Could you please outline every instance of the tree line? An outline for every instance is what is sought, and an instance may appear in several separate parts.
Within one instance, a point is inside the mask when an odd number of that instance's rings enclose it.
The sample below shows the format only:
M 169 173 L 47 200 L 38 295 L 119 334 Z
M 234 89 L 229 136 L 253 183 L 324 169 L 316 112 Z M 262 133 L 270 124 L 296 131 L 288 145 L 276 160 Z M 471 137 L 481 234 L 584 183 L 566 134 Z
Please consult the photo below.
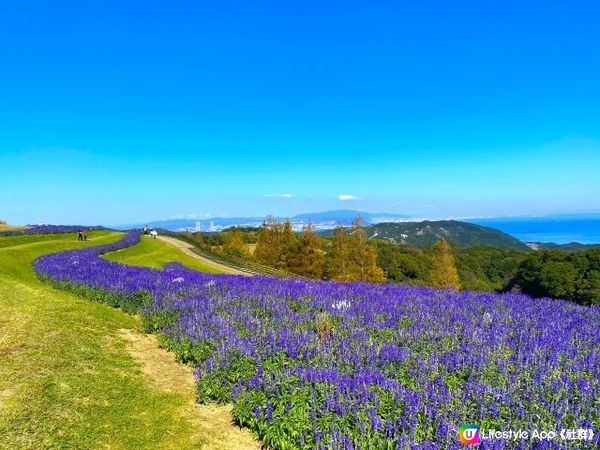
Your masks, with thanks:
M 259 230 L 255 249 L 253 255 L 254 259 L 260 263 L 306 277 L 331 279 L 343 281 L 360 280 L 378 282 L 385 281 L 383 271 L 377 264 L 377 254 L 375 249 L 368 239 L 360 218 L 355 219 L 349 227 L 338 225 L 329 239 L 324 239 L 317 233 L 314 225 L 310 223 L 303 226 L 300 233 L 295 233 L 289 221 L 281 222 L 276 221 L 273 217 L 268 217 Z
M 510 284 L 510 288 L 519 290 L 535 297 L 547 297 L 562 298 L 575 301 L 584 304 L 593 304 L 600 303 L 600 248 L 596 247 L 572 253 L 566 253 L 554 250 L 546 250 L 531 252 L 518 265 L 516 273 Z
M 567 299 L 582 304 L 593 304 L 600 303 L 600 248 L 597 247 L 570 253 L 556 250 L 540 250 L 525 252 L 500 247 L 484 246 L 462 247 L 453 248 L 439 240 L 433 248 L 404 246 L 384 241 L 376 241 L 379 265 L 383 268 L 386 278 L 390 281 L 402 283 L 433 285 L 476 290 L 504 292 L 513 291 L 522 292 L 533 297 L 547 297 Z
M 274 217 L 268 217 L 257 231 L 234 227 L 223 232 L 220 241 L 221 247 L 225 253 L 247 258 L 251 258 L 260 263 L 280 270 L 310 278 L 349 281 L 357 280 L 379 282 L 394 279 L 383 269 L 382 265 L 389 265 L 389 261 L 382 257 L 378 240 L 369 239 L 359 216 L 348 226 L 338 225 L 330 236 L 319 236 L 313 224 L 309 223 L 303 226 L 301 232 L 295 233 L 289 221 L 278 222 Z M 441 240 L 434 246 L 431 263 L 427 269 L 427 283 L 440 287 L 459 289 L 461 285 L 456 267 L 453 252 L 447 241 Z M 255 246 L 253 252 L 249 251 L 251 244 Z
M 562 298 L 585 304 L 600 303 L 600 247 L 570 253 L 554 250 L 524 252 L 511 249 L 491 246 L 455 247 L 442 238 L 434 246 L 408 246 L 369 237 L 359 217 L 349 226 L 338 225 L 329 235 L 320 235 L 313 224 L 305 224 L 300 232 L 295 232 L 289 221 L 280 222 L 269 216 L 259 228 L 231 228 L 221 233 L 194 235 L 202 244 L 229 254 L 255 261 L 277 269 L 309 278 L 347 281 L 358 280 L 379 282 L 384 281 L 436 286 L 454 289 L 471 289 L 489 291 L 520 291 L 534 297 L 546 297 Z

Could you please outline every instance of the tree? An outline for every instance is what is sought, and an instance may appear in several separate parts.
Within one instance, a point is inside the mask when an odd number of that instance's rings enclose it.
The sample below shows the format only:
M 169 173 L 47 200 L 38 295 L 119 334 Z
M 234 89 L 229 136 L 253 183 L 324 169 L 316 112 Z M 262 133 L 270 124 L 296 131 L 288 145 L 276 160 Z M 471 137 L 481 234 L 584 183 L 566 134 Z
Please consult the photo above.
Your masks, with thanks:
M 278 260 L 275 267 L 286 270 L 290 270 L 293 263 L 292 261 L 295 250 L 297 238 L 292 228 L 290 221 L 286 220 L 283 224 L 278 224 L 279 237 L 278 242 L 279 247 L 278 250 Z
M 552 297 L 558 298 L 573 299 L 575 292 L 575 285 L 578 275 L 578 273 L 574 266 L 569 262 L 560 262 L 550 261 L 542 267 L 540 278 L 540 284 L 548 295 Z
M 331 242 L 331 247 L 328 256 L 327 272 L 329 277 L 338 280 L 347 281 L 352 279 L 350 269 L 349 259 L 350 253 L 350 239 L 349 234 L 341 222 L 334 230 Z
M 268 216 L 265 220 L 260 228 L 258 235 L 257 242 L 254 252 L 254 258 L 261 263 L 275 268 L 279 259 L 279 253 L 278 232 L 279 225 L 272 216 Z
M 238 227 L 233 227 L 224 232 L 224 244 L 223 249 L 225 253 L 245 258 L 250 258 L 250 252 L 244 238 L 244 232 Z
M 351 270 L 355 279 L 366 281 L 381 282 L 385 280 L 384 273 L 382 269 L 377 265 L 377 253 L 375 248 L 368 241 L 368 237 L 363 225 L 361 217 L 357 216 L 350 226 L 350 237 L 349 241 L 350 245 Z
M 328 271 L 331 278 L 344 281 L 357 280 L 380 282 L 385 280 L 384 273 L 382 269 L 377 265 L 377 254 L 376 250 L 369 242 L 360 217 L 357 217 L 348 229 L 341 224 L 334 230 L 329 257 Z
M 431 276 L 431 280 L 434 285 L 444 288 L 460 289 L 460 284 L 457 270 L 451 248 L 448 242 L 444 239 L 441 239 L 436 242 L 432 259 L 433 265 Z
M 581 303 L 586 304 L 593 304 L 600 303 L 600 271 L 596 270 L 591 270 L 578 280 L 577 285 L 577 291 L 576 300 Z
M 291 264 L 292 254 L 296 241 L 296 236 L 289 220 L 282 224 L 277 222 L 272 216 L 268 216 L 259 231 L 254 256 L 257 261 L 263 264 L 280 269 L 288 270 Z
M 299 275 L 317 279 L 322 278 L 324 269 L 325 255 L 322 246 L 322 242 L 316 232 L 314 224 L 310 223 L 303 226 L 301 234 L 296 243 L 291 259 L 291 263 L 289 267 L 290 271 Z

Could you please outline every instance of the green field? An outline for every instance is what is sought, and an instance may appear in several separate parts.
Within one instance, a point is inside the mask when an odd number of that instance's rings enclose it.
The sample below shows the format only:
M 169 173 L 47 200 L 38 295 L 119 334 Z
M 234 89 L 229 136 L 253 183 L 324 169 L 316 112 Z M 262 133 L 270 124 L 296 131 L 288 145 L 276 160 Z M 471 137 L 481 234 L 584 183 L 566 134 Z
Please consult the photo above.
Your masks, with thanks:
M 85 243 L 77 242 L 71 234 L 0 237 L 0 387 L 0 449 L 82 448 L 150 449 L 155 448 L 258 448 L 249 434 L 230 424 L 230 415 L 227 407 L 197 405 L 194 401 L 194 386 L 190 368 L 177 364 L 172 355 L 158 348 L 155 337 L 140 333 L 138 319 L 119 310 L 57 290 L 37 280 L 30 265 L 37 255 L 64 249 L 109 242 L 118 238 L 121 233 L 93 231 Z M 168 256 L 192 266 L 186 255 L 175 249 L 144 253 L 156 245 L 144 242 L 138 247 L 131 248 L 124 258 L 138 263 L 160 266 Z
M 177 261 L 189 268 L 205 272 L 211 272 L 215 273 L 220 272 L 219 267 L 184 253 L 179 249 L 170 244 L 159 239 L 153 239 L 148 236 L 142 236 L 139 244 L 134 246 L 108 253 L 102 257 L 110 260 L 122 262 L 126 264 L 161 268 L 166 262 Z

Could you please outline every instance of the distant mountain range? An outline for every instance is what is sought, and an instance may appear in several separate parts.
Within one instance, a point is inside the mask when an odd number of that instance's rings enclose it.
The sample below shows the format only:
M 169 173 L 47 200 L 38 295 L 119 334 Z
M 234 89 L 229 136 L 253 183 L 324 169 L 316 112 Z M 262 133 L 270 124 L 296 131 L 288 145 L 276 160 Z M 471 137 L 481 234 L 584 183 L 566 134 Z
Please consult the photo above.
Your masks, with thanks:
M 277 217 L 278 221 L 289 219 L 296 230 L 300 230 L 305 223 L 313 222 L 318 230 L 332 229 L 339 223 L 349 225 L 359 214 L 366 225 L 384 222 L 394 222 L 406 219 L 410 216 L 390 213 L 370 213 L 351 210 L 336 210 L 332 211 L 299 214 L 291 217 Z M 231 226 L 254 227 L 260 226 L 266 217 L 221 217 L 198 219 L 174 219 L 153 221 L 148 223 L 140 223 L 117 226 L 118 229 L 142 228 L 145 224 L 152 228 L 161 228 L 176 231 L 192 230 L 197 231 L 220 231 Z
M 307 223 L 312 222 L 321 233 L 328 234 L 338 224 L 348 225 L 360 214 L 370 237 L 387 240 L 407 245 L 428 245 L 443 237 L 458 246 L 486 245 L 499 246 L 518 250 L 541 249 L 554 249 L 566 251 L 575 251 L 588 247 L 576 242 L 562 240 L 563 245 L 539 242 L 538 236 L 544 237 L 543 230 L 552 230 L 551 238 L 558 237 L 557 227 L 576 230 L 584 230 L 591 243 L 600 242 L 596 236 L 600 218 L 565 218 L 560 220 L 551 217 L 543 218 L 468 219 L 467 221 L 445 220 L 410 221 L 410 216 L 392 213 L 371 213 L 352 210 L 335 210 L 330 211 L 299 214 L 291 217 L 276 217 L 280 221 L 289 219 L 294 229 L 298 231 Z M 115 228 L 121 229 L 142 228 L 145 224 L 152 228 L 160 228 L 176 231 L 189 231 L 217 232 L 233 226 L 250 227 L 259 227 L 266 218 L 258 217 L 221 217 L 197 219 L 171 219 L 124 225 Z M 533 234 L 526 231 L 535 230 Z
M 566 252 L 575 252 L 595 247 L 600 247 L 600 244 L 583 244 L 576 242 L 567 243 L 563 244 L 536 242 L 527 242 L 528 247 L 534 250 L 558 250 Z

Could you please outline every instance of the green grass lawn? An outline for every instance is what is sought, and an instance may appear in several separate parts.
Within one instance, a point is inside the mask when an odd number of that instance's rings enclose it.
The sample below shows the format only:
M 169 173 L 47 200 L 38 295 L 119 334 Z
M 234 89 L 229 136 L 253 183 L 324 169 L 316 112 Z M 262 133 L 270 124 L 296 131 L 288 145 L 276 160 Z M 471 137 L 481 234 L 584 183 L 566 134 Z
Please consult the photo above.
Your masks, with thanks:
M 200 271 L 217 273 L 222 271 L 219 267 L 193 257 L 185 253 L 180 249 L 167 242 L 157 239 L 153 239 L 148 236 L 142 236 L 139 244 L 134 246 L 108 253 L 102 256 L 107 259 L 133 265 L 145 266 L 157 268 L 162 268 L 165 263 L 175 261 L 179 262 L 188 268 Z
M 53 288 L 35 277 L 31 264 L 35 256 L 63 249 L 105 243 L 117 239 L 121 234 L 107 231 L 93 231 L 85 243 L 77 242 L 71 234 L 0 237 L 0 449 L 35 449 L 58 448 L 65 449 L 114 448 L 118 449 L 189 448 L 249 448 L 257 447 L 249 435 L 230 425 L 228 409 L 221 407 L 202 407 L 194 403 L 193 381 L 189 368 L 176 364 L 172 355 L 158 348 L 155 338 L 140 333 L 138 319 L 108 306 L 92 302 Z

